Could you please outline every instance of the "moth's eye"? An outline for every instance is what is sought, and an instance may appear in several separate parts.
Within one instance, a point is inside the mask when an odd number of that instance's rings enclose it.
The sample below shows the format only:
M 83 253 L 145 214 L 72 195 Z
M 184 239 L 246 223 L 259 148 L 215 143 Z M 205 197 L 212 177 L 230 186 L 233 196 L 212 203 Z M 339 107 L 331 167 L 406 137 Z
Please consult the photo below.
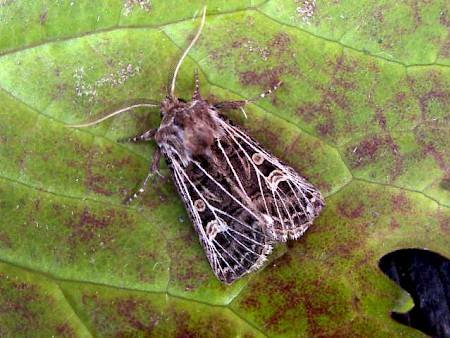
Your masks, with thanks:
M 206 207 L 206 205 L 204 201 L 200 199 L 199 199 L 195 201 L 194 204 L 195 207 L 198 212 L 202 212 L 205 211 Z
M 261 153 L 254 153 L 252 156 L 252 160 L 256 165 L 260 165 L 264 162 L 264 158 Z

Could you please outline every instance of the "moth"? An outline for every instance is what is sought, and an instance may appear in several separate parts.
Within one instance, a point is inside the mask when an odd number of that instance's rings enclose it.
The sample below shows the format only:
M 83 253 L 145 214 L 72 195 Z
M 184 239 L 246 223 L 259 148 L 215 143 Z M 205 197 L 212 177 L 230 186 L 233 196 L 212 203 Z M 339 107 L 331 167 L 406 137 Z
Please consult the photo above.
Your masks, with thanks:
M 71 127 L 83 127 L 95 124 L 132 108 L 143 106 L 160 108 L 162 118 L 160 126 L 125 140 L 134 142 L 154 140 L 158 146 L 152 155 L 151 168 L 141 188 L 127 201 L 130 202 L 143 192 L 151 179 L 158 171 L 161 155 L 164 155 L 175 186 L 184 203 L 213 271 L 219 280 L 228 284 L 261 267 L 272 249 L 274 243 L 299 238 L 313 222 L 325 205 L 323 197 L 319 190 L 302 177 L 292 168 L 284 164 L 241 128 L 233 124 L 219 109 L 241 109 L 249 103 L 273 92 L 281 83 L 262 94 L 250 99 L 239 101 L 228 101 L 211 104 L 200 95 L 198 75 L 195 70 L 195 89 L 190 102 L 177 98 L 174 94 L 177 74 L 183 60 L 199 37 L 205 21 L 206 11 L 204 7 L 200 26 L 195 36 L 183 53 L 175 68 L 169 93 L 161 104 L 139 104 L 119 110 L 93 122 Z

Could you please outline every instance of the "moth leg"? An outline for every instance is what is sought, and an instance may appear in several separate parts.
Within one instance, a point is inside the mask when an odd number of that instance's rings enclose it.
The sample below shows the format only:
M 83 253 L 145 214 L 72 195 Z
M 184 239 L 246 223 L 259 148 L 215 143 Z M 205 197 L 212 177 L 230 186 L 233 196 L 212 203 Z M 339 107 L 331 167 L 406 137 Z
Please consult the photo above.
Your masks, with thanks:
M 193 96 L 192 95 L 192 100 L 196 100 L 201 99 L 201 96 L 199 86 L 199 84 L 198 71 L 196 67 L 194 70 L 195 86 L 195 90 Z
M 148 141 L 153 139 L 156 133 L 157 129 L 151 129 L 141 134 L 134 136 L 134 137 L 119 139 L 118 142 L 131 142 Z
M 158 170 L 160 162 L 161 156 L 161 151 L 159 147 L 157 147 L 154 152 L 152 158 L 150 165 L 150 168 L 149 172 L 140 189 L 124 202 L 124 204 L 129 204 L 134 200 L 140 196 L 145 190 L 151 178 L 156 174 L 162 177 L 164 177 Z
M 244 100 L 238 101 L 230 101 L 220 102 L 212 106 L 216 107 L 214 108 L 233 109 L 240 109 L 242 108 L 249 103 L 265 97 L 269 95 L 275 91 L 282 83 L 282 81 L 280 81 L 274 86 L 270 89 L 252 98 Z

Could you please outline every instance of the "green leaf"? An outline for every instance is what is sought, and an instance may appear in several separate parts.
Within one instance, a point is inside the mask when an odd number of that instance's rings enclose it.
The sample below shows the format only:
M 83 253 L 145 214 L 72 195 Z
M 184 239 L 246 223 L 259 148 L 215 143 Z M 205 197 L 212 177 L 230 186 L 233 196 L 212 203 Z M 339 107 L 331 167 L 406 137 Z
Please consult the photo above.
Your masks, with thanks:
M 133 101 L 161 101 L 167 93 L 174 66 L 198 27 L 202 1 L 119 1 L 60 1 L 0 1 L 0 297 L 0 336 L 108 336 L 112 335 L 191 336 L 423 336 L 420 332 L 395 323 L 389 317 L 389 312 L 410 305 L 410 299 L 377 268 L 378 259 L 392 250 L 411 247 L 426 248 L 450 257 L 450 200 L 449 65 L 445 2 L 280 1 L 207 1 L 208 13 L 203 33 L 181 67 L 176 88 L 177 95 L 187 99 L 192 95 L 194 67 L 199 69 L 202 94 L 212 102 L 254 97 L 282 79 L 283 85 L 275 93 L 246 107 L 247 119 L 238 111 L 229 115 L 269 149 L 316 185 L 326 196 L 327 207 L 304 237 L 277 247 L 266 267 L 227 287 L 215 279 L 181 201 L 171 182 L 155 181 L 134 204 L 125 207 L 121 202 L 141 187 L 155 144 L 123 144 L 116 141 L 159 125 L 158 111 L 140 108 L 89 128 L 70 128 L 66 125 L 91 121 Z

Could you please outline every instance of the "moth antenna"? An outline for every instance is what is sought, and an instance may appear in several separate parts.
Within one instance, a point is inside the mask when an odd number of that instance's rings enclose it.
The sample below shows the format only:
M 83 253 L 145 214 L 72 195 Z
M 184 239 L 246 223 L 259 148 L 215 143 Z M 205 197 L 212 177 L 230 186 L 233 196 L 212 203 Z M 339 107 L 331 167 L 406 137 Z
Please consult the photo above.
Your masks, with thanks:
M 76 128 L 86 127 L 94 125 L 104 121 L 112 117 L 134 108 L 141 107 L 158 107 L 161 105 L 157 104 L 153 104 L 147 103 L 149 104 L 142 103 L 144 104 L 137 104 L 121 109 L 118 110 L 112 113 L 94 121 L 82 124 L 68 125 L 66 125 L 67 127 Z
M 200 35 L 204 25 L 206 16 L 206 6 L 204 6 L 203 9 L 201 21 L 200 26 L 195 36 L 190 43 L 183 53 L 175 68 L 171 85 L 170 93 L 170 97 L 174 97 L 174 93 L 177 74 L 182 63 L 184 59 L 193 45 L 195 44 Z
M 257 100 L 261 98 L 263 98 L 271 94 L 282 85 L 282 81 L 280 81 L 276 84 L 270 89 L 261 94 L 258 95 L 252 98 L 248 99 L 247 99 L 244 101 L 246 104 Z

